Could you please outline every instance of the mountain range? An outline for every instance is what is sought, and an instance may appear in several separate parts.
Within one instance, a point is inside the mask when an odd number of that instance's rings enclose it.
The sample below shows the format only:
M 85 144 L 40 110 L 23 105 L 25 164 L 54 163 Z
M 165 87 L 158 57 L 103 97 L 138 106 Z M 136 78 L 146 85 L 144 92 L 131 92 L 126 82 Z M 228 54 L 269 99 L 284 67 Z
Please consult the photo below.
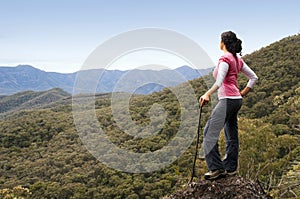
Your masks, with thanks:
M 97 93 L 113 92 L 116 86 L 120 86 L 119 91 L 130 92 L 133 88 L 135 93 L 142 94 L 148 94 L 160 90 L 165 87 L 174 86 L 186 81 L 198 78 L 211 72 L 211 68 L 198 70 L 187 66 L 183 66 L 173 70 L 169 69 L 161 70 L 140 70 L 136 69 L 123 71 L 119 70 L 111 70 L 97 69 L 74 72 L 75 73 L 68 73 L 46 72 L 29 65 L 19 65 L 15 67 L 0 67 L 0 95 L 11 95 L 16 93 L 30 90 L 31 91 L 45 91 L 54 88 L 60 88 L 69 93 L 73 93 L 75 83 L 79 74 L 82 79 L 83 74 L 86 81 L 85 85 L 88 89 L 94 86 L 95 82 L 99 82 L 96 89 Z M 96 80 L 92 78 L 97 78 Z

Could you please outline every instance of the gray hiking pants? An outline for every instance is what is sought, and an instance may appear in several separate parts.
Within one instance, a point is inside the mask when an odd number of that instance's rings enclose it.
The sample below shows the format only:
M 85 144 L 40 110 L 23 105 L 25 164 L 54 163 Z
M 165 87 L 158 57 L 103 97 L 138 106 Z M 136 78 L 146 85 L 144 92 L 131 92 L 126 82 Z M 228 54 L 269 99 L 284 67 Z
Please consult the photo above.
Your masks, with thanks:
M 239 148 L 238 131 L 238 123 L 237 118 L 238 112 L 242 105 L 242 99 L 228 99 L 224 98 L 226 99 L 221 99 L 213 110 L 210 117 L 207 122 L 204 131 L 204 140 L 203 144 L 204 148 L 206 162 L 209 170 L 211 171 L 219 169 L 224 169 L 228 171 L 236 171 L 238 164 L 238 152 Z M 222 162 L 220 155 L 218 146 L 218 142 L 220 134 L 220 131 L 224 128 L 226 143 L 226 157 Z

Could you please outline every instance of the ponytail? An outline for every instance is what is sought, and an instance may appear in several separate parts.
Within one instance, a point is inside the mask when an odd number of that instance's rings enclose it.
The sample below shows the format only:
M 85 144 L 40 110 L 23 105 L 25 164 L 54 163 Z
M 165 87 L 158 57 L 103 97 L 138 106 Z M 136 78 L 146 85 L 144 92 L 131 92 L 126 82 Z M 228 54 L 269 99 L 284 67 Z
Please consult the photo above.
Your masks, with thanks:
M 242 46 L 242 42 L 241 40 L 237 38 L 235 33 L 231 31 L 227 31 L 229 32 L 223 32 L 221 35 L 221 40 L 225 45 L 227 50 L 231 53 L 236 57 L 237 55 L 235 54 L 239 53 L 241 56 Z

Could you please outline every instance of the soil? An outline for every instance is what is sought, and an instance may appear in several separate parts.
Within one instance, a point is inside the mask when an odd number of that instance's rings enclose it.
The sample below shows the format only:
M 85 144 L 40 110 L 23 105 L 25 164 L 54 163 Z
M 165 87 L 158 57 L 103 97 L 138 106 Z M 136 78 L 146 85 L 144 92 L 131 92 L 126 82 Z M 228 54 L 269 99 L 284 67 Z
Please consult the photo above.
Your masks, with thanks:
M 256 182 L 237 176 L 229 177 L 218 179 L 213 181 L 205 180 L 199 180 L 191 183 L 184 188 L 175 192 L 175 193 L 170 196 L 164 199 L 271 199 L 271 197 L 267 194 L 265 192 L 258 181 Z

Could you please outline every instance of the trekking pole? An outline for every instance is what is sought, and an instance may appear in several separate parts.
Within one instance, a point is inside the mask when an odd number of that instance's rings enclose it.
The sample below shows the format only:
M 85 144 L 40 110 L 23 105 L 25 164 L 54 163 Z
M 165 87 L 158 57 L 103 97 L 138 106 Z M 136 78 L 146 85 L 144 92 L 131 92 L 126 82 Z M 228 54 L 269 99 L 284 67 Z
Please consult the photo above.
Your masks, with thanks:
M 198 152 L 198 148 L 200 136 L 201 124 L 201 119 L 202 109 L 202 105 L 200 105 L 199 121 L 198 123 L 197 136 L 196 147 L 194 159 L 192 173 L 191 180 L 190 178 L 189 185 L 192 182 L 195 175 L 195 168 Z

